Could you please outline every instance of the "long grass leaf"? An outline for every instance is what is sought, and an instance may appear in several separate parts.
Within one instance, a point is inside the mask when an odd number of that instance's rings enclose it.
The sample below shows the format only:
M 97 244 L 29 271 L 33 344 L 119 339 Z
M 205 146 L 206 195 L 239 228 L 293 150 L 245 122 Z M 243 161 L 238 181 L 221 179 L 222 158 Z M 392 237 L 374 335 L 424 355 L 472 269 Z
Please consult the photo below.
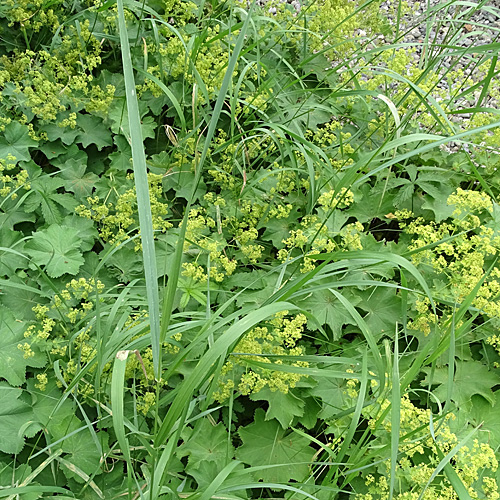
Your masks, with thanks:
M 127 464 L 128 481 L 130 492 L 131 479 L 131 475 L 133 468 L 131 461 L 130 448 L 128 440 L 125 434 L 124 415 L 124 382 L 127 360 L 129 351 L 119 351 L 116 356 L 113 367 L 111 385 L 111 397 L 112 415 L 114 430 L 116 437 L 122 453 Z
M 397 324 L 396 324 L 394 344 L 393 367 L 392 371 L 391 414 L 391 455 L 390 472 L 389 495 L 389 500 L 393 500 L 396 481 L 396 476 L 397 462 L 399 450 L 401 403 L 401 398 L 399 372 L 399 344 Z
M 118 12 L 118 19 L 122 59 L 130 133 L 131 137 L 131 145 L 140 229 L 144 265 L 144 269 L 148 307 L 154 371 L 156 378 L 160 378 L 161 349 L 159 321 L 159 298 L 153 228 L 146 161 L 136 89 L 124 12 L 123 0 L 117 0 Z

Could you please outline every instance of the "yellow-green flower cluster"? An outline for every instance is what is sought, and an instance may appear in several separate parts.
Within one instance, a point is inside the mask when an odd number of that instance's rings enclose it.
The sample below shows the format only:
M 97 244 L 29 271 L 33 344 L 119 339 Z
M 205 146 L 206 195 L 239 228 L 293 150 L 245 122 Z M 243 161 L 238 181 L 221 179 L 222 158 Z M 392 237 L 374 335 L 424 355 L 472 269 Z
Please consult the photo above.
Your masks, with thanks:
M 314 264 L 315 260 L 312 255 L 322 252 L 328 253 L 339 250 L 362 250 L 361 235 L 364 229 L 362 224 L 358 221 L 348 224 L 341 228 L 338 232 L 334 233 L 329 230 L 326 224 L 321 221 L 317 215 L 303 217 L 299 229 L 290 230 L 290 237 L 282 241 L 286 247 L 279 250 L 277 256 L 280 261 L 286 261 L 294 250 L 298 250 L 303 253 L 308 245 L 310 249 L 304 257 L 303 263 L 301 267 L 301 272 L 305 273 L 315 268 Z M 323 200 L 319 203 L 329 205 L 332 203 L 336 205 L 342 197 L 334 198 L 335 194 L 333 191 L 322 195 Z M 347 192 L 343 192 L 344 200 Z M 338 241 L 335 240 L 336 236 Z
M 80 278 L 71 280 L 62 291 L 54 295 L 48 304 L 37 304 L 32 309 L 35 314 L 37 321 L 29 325 L 24 332 L 24 337 L 30 341 L 29 345 L 45 346 L 52 354 L 65 355 L 69 340 L 65 338 L 67 333 L 62 321 L 57 322 L 56 319 L 62 317 L 71 324 L 75 324 L 80 320 L 84 320 L 95 305 L 95 295 L 96 289 L 100 294 L 104 288 L 104 284 L 98 280 L 93 279 Z M 20 350 L 28 351 L 24 345 L 19 345 Z
M 5 197 L 10 196 L 14 201 L 18 196 L 17 191 L 20 189 L 30 190 L 29 175 L 27 170 L 21 168 L 16 170 L 17 160 L 15 156 L 8 154 L 6 159 L 0 158 L 0 196 Z
M 165 38 L 165 42 L 160 43 L 157 48 L 158 54 L 165 59 L 169 75 L 174 79 L 181 77 L 192 86 L 196 83 L 195 70 L 204 83 L 210 100 L 215 96 L 217 91 L 221 86 L 227 64 L 226 49 L 222 40 L 218 36 L 221 27 L 217 25 L 207 28 L 204 40 L 197 44 L 197 50 L 190 53 L 186 52 L 190 37 L 186 34 L 182 34 L 182 40 L 167 29 L 162 27 L 158 30 Z M 196 103 L 202 103 L 206 100 L 202 92 L 198 90 Z M 236 31 L 233 35 L 237 35 Z
M 89 20 L 83 20 L 77 27 L 70 24 L 54 25 L 58 32 L 59 42 L 50 53 L 46 50 L 16 50 L 10 55 L 5 55 L 0 58 L 0 90 L 4 89 L 8 82 L 14 89 L 14 93 L 3 97 L 2 101 L 21 122 L 25 123 L 29 120 L 26 115 L 31 113 L 42 121 L 56 123 L 61 127 L 75 128 L 76 124 L 76 113 L 70 107 L 86 108 L 90 112 L 104 116 L 113 99 L 115 88 L 108 84 L 105 89 L 94 83 L 92 73 L 101 63 L 101 43 L 92 31 Z M 26 11 L 26 5 L 36 10 L 29 17 L 17 22 L 31 24 L 40 16 L 50 16 L 52 9 L 38 8 L 39 0 L 23 2 L 14 2 L 19 12 Z M 47 138 L 43 129 L 37 134 L 42 138 Z M 27 108 L 30 112 L 22 113 L 22 108 Z M 30 25 L 31 29 L 37 30 L 36 25 Z M 29 135 L 36 135 L 32 128 Z
M 309 48 L 315 53 L 322 51 L 328 59 L 336 61 L 347 57 L 355 48 L 354 39 L 356 31 L 361 25 L 371 33 L 379 26 L 377 11 L 378 3 L 371 4 L 367 7 L 360 9 L 362 3 L 356 0 L 347 2 L 340 0 L 320 0 L 304 4 L 304 2 L 298 2 L 302 8 L 297 8 L 279 0 L 268 0 L 262 7 L 262 15 L 272 17 L 286 27 L 286 36 L 291 43 L 298 47 L 303 43 L 304 32 L 307 32 Z M 259 36 L 269 36 L 269 32 L 276 31 L 276 38 L 282 40 L 283 32 L 274 24 L 270 23 L 260 30 Z M 236 0 L 240 5 L 247 6 L 247 0 Z
M 27 327 L 24 334 L 26 341 L 17 345 L 27 359 L 35 355 L 33 345 L 62 360 L 61 371 L 66 383 L 70 383 L 78 373 L 82 366 L 92 363 L 88 373 L 93 373 L 96 369 L 97 346 L 92 323 L 92 316 L 95 305 L 95 293 L 103 294 L 105 286 L 102 282 L 93 278 L 78 278 L 72 280 L 46 304 L 37 304 L 32 308 L 37 320 Z M 139 356 L 130 356 L 127 364 L 126 377 L 137 379 L 136 392 L 138 400 L 138 409 L 146 413 L 150 409 L 151 397 L 147 395 L 154 377 L 152 354 L 151 348 L 146 348 Z M 125 333 L 146 321 L 147 311 L 142 310 L 129 315 L 122 328 Z M 165 354 L 176 354 L 179 350 L 178 344 L 182 338 L 182 333 L 178 333 L 162 344 Z M 95 389 L 92 383 L 82 379 L 78 386 L 78 393 L 84 397 L 92 397 Z M 37 378 L 37 386 L 42 391 L 48 382 L 47 374 L 40 374 Z M 144 327 L 139 334 L 131 339 L 134 340 L 149 333 L 148 329 Z M 107 363 L 103 369 L 104 373 L 111 371 L 111 363 Z M 167 382 L 160 381 L 164 386 Z
M 342 245 L 344 249 L 352 251 L 357 250 L 362 250 L 363 248 L 361 241 L 361 235 L 364 230 L 363 225 L 358 221 L 353 223 L 347 224 L 341 229 L 340 234 L 342 241 Z
M 420 498 L 427 500 L 458 500 L 459 496 L 445 474 L 438 474 L 423 493 L 423 488 L 430 480 L 441 460 L 436 449 L 445 454 L 457 445 L 459 439 L 450 429 L 449 420 L 454 417 L 450 413 L 434 427 L 434 440 L 429 429 L 430 411 L 416 408 L 406 394 L 400 401 L 400 456 L 396 468 L 396 500 L 416 500 Z M 497 500 L 500 496 L 494 473 L 498 467 L 498 461 L 492 448 L 488 444 L 480 443 L 476 438 L 471 446 L 463 446 L 451 460 L 451 464 L 458 476 L 465 486 L 471 498 L 476 499 L 482 498 Z M 364 478 L 368 492 L 356 496 L 361 500 L 381 500 L 389 497 L 389 486 L 387 478 L 390 473 L 390 462 L 386 460 L 381 462 L 380 474 L 367 474 Z M 364 413 L 369 419 L 369 427 L 382 444 L 390 442 L 391 426 L 390 412 L 380 421 L 382 414 L 390 405 L 389 400 L 379 401 L 379 408 L 367 408 Z M 399 484 L 405 485 L 398 493 Z
M 61 0 L 55 0 L 51 2 L 49 8 L 44 0 L 5 0 L 5 16 L 9 21 L 9 26 L 14 26 L 17 22 L 23 31 L 28 29 L 37 32 L 44 28 L 49 28 L 55 32 L 59 26 L 59 22 L 57 10 L 61 8 L 64 2 Z
M 373 67 L 370 61 L 358 60 L 358 69 L 363 76 L 361 80 L 363 87 L 369 90 L 378 90 L 394 103 L 400 103 L 398 110 L 400 115 L 412 115 L 411 122 L 416 129 L 424 127 L 435 129 L 437 116 L 449 114 L 463 105 L 455 102 L 456 96 L 485 78 L 491 66 L 491 61 L 486 61 L 475 68 L 474 72 L 467 72 L 457 66 L 450 71 L 443 73 L 439 71 L 427 72 L 424 68 L 420 68 L 415 56 L 415 50 L 406 48 L 397 50 L 390 49 L 382 52 L 377 60 L 377 67 Z M 472 119 L 465 119 L 455 124 L 461 131 L 470 130 L 497 121 L 495 113 L 479 112 L 472 114 Z M 497 127 L 474 134 L 472 141 L 480 145 L 476 150 L 484 150 L 484 146 L 497 148 L 500 132 Z M 373 134 L 379 134 L 381 139 L 386 132 L 382 125 L 392 119 L 386 108 L 386 104 L 381 104 L 381 116 L 372 120 L 369 127 Z M 495 76 L 491 82 L 491 88 L 497 98 L 500 97 L 499 77 Z M 351 77 L 350 72 L 345 71 L 341 76 L 346 84 L 353 85 L 348 82 Z M 446 133 L 456 133 L 451 130 L 445 120 L 441 120 Z M 409 90 L 406 80 L 414 82 L 416 86 Z M 381 66 L 387 68 L 387 75 L 381 70 Z M 500 62 L 497 62 L 496 71 L 500 71 Z M 445 79 L 448 85 L 438 85 Z M 393 78 L 393 72 L 401 77 Z M 367 100 L 372 101 L 372 97 L 367 96 Z
M 137 410 L 146 416 L 156 402 L 156 390 L 153 383 L 155 380 L 152 347 L 146 347 L 142 353 L 136 351 L 127 358 L 127 363 L 125 373 L 125 379 L 128 380 L 134 379 L 136 382 Z M 179 350 L 179 346 L 166 341 L 163 345 L 164 352 L 170 354 L 176 354 Z M 172 339 L 177 342 L 181 341 L 182 337 L 182 332 L 172 336 Z M 161 379 L 156 381 L 163 387 L 167 386 L 168 381 Z M 130 316 L 130 326 L 140 317 L 134 317 Z M 143 318 L 144 314 L 139 316 Z
M 486 262 L 500 250 L 500 237 L 490 225 L 493 202 L 486 193 L 460 189 L 448 197 L 448 204 L 456 207 L 450 220 L 439 223 L 418 218 L 411 220 L 409 214 L 396 214 L 405 233 L 414 236 L 408 248 L 414 251 L 433 244 L 434 246 L 412 254 L 414 264 L 431 266 L 446 281 L 437 293 L 439 298 L 460 303 L 471 293 L 479 282 L 483 280 L 471 304 L 490 317 L 500 317 L 500 269 L 496 266 L 492 268 L 489 275 L 485 277 Z M 409 322 L 408 327 L 428 334 L 436 319 L 430 311 L 430 302 L 426 299 L 419 299 L 415 304 L 417 315 L 414 320 Z M 449 317 L 446 309 L 441 321 L 445 321 Z
M 237 114 L 246 117 L 254 111 L 261 113 L 264 113 L 268 107 L 269 102 L 273 95 L 273 89 L 260 88 L 253 91 L 246 89 L 241 89 L 238 94 L 239 100 L 236 110 Z M 248 86 L 248 79 L 247 84 Z
M 315 131 L 307 131 L 305 137 L 315 145 L 321 148 L 324 153 L 328 156 L 332 165 L 335 169 L 339 170 L 355 163 L 352 156 L 355 151 L 353 147 L 350 143 L 352 134 L 342 130 L 343 124 L 338 120 L 332 118 L 330 121 L 317 128 Z
M 207 280 L 208 270 L 210 273 L 210 277 L 217 282 L 222 282 L 225 276 L 230 276 L 236 269 L 236 261 L 229 259 L 225 253 L 225 242 L 221 239 L 214 239 L 210 233 L 216 226 L 216 222 L 211 216 L 207 214 L 208 210 L 203 207 L 196 207 L 191 209 L 188 219 L 184 251 L 190 254 L 193 249 L 193 253 L 197 254 L 196 261 L 183 264 L 183 268 L 182 275 L 191 278 L 196 282 L 201 283 Z M 207 269 L 205 264 L 199 264 L 198 261 L 201 257 L 204 263 L 207 255 L 210 257 L 210 270 Z M 217 206 L 223 205 L 222 198 Z
M 358 2 L 346 2 L 342 0 L 321 0 L 312 4 L 309 12 L 310 18 L 307 22 L 307 29 L 316 34 L 316 37 L 311 37 L 311 49 L 316 52 L 329 48 L 325 53 L 326 57 L 332 60 L 339 60 L 347 56 L 354 47 L 352 40 L 355 30 L 361 26 L 368 26 L 370 19 L 377 10 L 372 9 L 357 13 Z
M 469 215 L 473 212 L 482 213 L 485 211 L 490 212 L 493 206 L 491 198 L 485 193 L 469 190 L 464 190 L 460 188 L 457 188 L 456 192 L 448 197 L 447 204 L 456 207 L 452 215 L 457 219 L 465 213 Z
M 44 392 L 48 383 L 48 378 L 46 373 L 41 373 L 36 375 L 37 383 L 35 383 L 35 388 L 36 388 Z
M 248 365 L 248 361 L 254 361 L 299 367 L 309 366 L 307 362 L 301 361 L 286 362 L 286 356 L 302 356 L 306 350 L 297 344 L 302 337 L 307 320 L 303 314 L 299 314 L 291 318 L 287 318 L 288 312 L 284 311 L 275 316 L 270 322 L 268 326 L 259 326 L 254 328 L 244 336 L 235 348 L 233 353 L 222 369 L 219 385 L 219 389 L 214 395 L 214 399 L 221 402 L 229 398 L 235 387 L 241 394 L 246 395 L 258 392 L 266 386 L 272 390 L 287 393 L 289 389 L 294 387 L 303 376 L 299 374 L 262 368 L 253 368 Z M 272 359 L 267 355 L 278 355 L 284 358 Z
M 354 199 L 354 195 L 351 191 L 344 187 L 338 192 L 334 189 L 324 193 L 318 198 L 318 204 L 323 208 L 327 210 L 334 208 L 342 209 L 347 207 L 353 203 Z
M 91 219 L 98 223 L 100 236 L 106 242 L 113 244 L 118 244 L 131 236 L 131 232 L 137 229 L 139 225 L 138 220 L 137 199 L 135 185 L 118 196 L 117 201 L 113 203 L 105 203 L 97 196 L 87 198 L 88 206 L 81 205 L 76 208 L 76 213 L 83 217 Z M 161 175 L 149 173 L 148 178 L 151 209 L 154 229 L 163 233 L 173 225 L 166 218 L 168 211 L 168 204 L 164 200 Z M 140 240 L 136 240 L 135 251 L 141 250 Z M 128 178 L 133 180 L 133 175 L 129 173 Z

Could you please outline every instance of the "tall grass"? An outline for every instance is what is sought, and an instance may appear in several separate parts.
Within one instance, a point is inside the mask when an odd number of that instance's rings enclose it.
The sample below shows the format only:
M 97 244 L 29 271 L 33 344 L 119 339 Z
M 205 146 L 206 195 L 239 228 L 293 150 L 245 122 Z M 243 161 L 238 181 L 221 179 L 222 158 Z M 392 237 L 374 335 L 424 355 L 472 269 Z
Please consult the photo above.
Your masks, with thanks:
M 291 171 L 306 171 L 309 182 L 307 212 L 312 213 L 323 186 L 317 185 L 317 170 L 326 168 L 337 189 L 355 189 L 375 177 L 453 141 L 467 142 L 479 132 L 496 129 L 500 121 L 458 133 L 442 103 L 436 102 L 424 84 L 428 75 L 440 70 L 444 58 L 476 54 L 492 61 L 487 75 L 475 85 L 481 91 L 475 106 L 461 112 L 479 113 L 496 73 L 498 43 L 462 49 L 455 46 L 468 15 L 485 6 L 484 1 L 462 15 L 458 9 L 444 43 L 438 47 L 430 38 L 430 29 L 450 7 L 466 3 L 454 2 L 429 9 L 419 22 L 427 27 L 421 75 L 416 81 L 377 65 L 379 54 L 388 47 L 368 49 L 360 44 L 347 60 L 324 69 L 328 77 L 341 70 L 350 72 L 352 79 L 332 89 L 323 81 L 310 86 L 308 68 L 324 55 L 305 52 L 298 68 L 264 38 L 260 41 L 255 24 L 277 24 L 271 16 L 264 21 L 255 15 L 255 1 L 245 13 L 242 7 L 235 7 L 224 33 L 239 33 L 228 49 L 224 78 L 216 100 L 199 118 L 193 106 L 193 127 L 203 146 L 197 158 L 196 173 L 178 230 L 177 242 L 165 289 L 159 290 L 145 151 L 134 74 L 145 74 L 142 68 L 133 68 L 123 0 L 117 0 L 121 51 L 138 206 L 146 288 L 148 318 L 125 333 L 126 312 L 120 304 L 143 305 L 145 299 L 133 295 L 134 282 L 116 296 L 116 307 L 96 312 L 99 321 L 108 316 L 99 331 L 116 329 L 102 340 L 98 372 L 114 357 L 110 395 L 113 426 L 118 448 L 114 450 L 127 465 L 128 498 L 154 500 L 161 498 L 238 498 L 237 491 L 254 490 L 256 496 L 265 496 L 267 491 L 282 489 L 288 498 L 348 498 L 337 491 L 347 491 L 357 472 L 371 468 L 369 432 L 360 428 L 363 409 L 378 396 L 388 398 L 392 432 L 390 446 L 390 500 L 395 496 L 397 462 L 399 457 L 401 397 L 424 366 L 430 365 L 447 351 L 449 355 L 449 386 L 453 385 L 454 341 L 471 325 L 462 321 L 479 289 L 481 281 L 461 304 L 457 304 L 453 320 L 441 337 L 432 340 L 418 352 L 410 365 L 401 366 L 400 335 L 406 329 L 408 292 L 427 296 L 435 314 L 438 304 L 425 277 L 411 262 L 411 252 L 400 255 L 372 251 L 321 253 L 313 255 L 320 263 L 314 270 L 300 276 L 295 269 L 300 258 L 281 263 L 269 262 L 265 273 L 277 281 L 274 293 L 261 305 L 234 311 L 233 306 L 245 287 L 215 310 L 193 317 L 175 313 L 175 301 L 181 269 L 188 219 L 217 128 L 222 120 L 228 120 L 233 134 L 229 141 L 239 142 L 243 159 L 248 137 L 271 138 L 280 150 L 280 159 L 289 161 Z M 336 453 L 311 433 L 295 429 L 318 447 L 317 462 L 311 465 L 310 477 L 293 484 L 271 484 L 250 481 L 248 473 L 236 472 L 239 461 L 231 461 L 204 490 L 180 494 L 167 486 L 167 475 L 187 424 L 215 412 L 211 400 L 222 365 L 240 340 L 252 328 L 280 311 L 300 311 L 300 298 L 316 290 L 328 290 L 346 310 L 363 336 L 361 362 L 352 377 L 359 381 L 358 400 L 347 412 L 353 418 Z M 318 111 L 334 114 L 331 104 L 322 103 L 323 94 L 352 97 L 369 106 L 367 99 L 380 94 L 361 89 L 357 65 L 363 58 L 390 83 L 398 81 L 408 86 L 406 96 L 392 102 L 388 84 L 387 95 L 382 95 L 395 125 L 385 132 L 384 142 L 343 169 L 340 180 L 325 153 L 306 138 L 301 125 Z M 125 378 L 127 358 L 146 345 L 152 347 L 155 379 L 169 379 L 193 352 L 203 352 L 188 375 L 161 400 L 158 384 L 153 433 L 147 436 L 127 413 Z M 346 288 L 360 286 L 356 276 L 382 264 L 390 266 L 400 282 L 363 281 L 363 285 L 392 286 L 403 296 L 401 331 L 398 324 L 384 350 L 355 306 L 346 297 Z M 276 111 L 269 115 L 263 109 L 260 122 L 245 125 L 244 133 L 234 113 L 246 70 L 236 82 L 232 74 L 239 65 L 245 67 L 256 61 L 272 73 L 269 63 L 276 54 L 281 68 L 286 68 L 287 74 L 276 71 L 274 78 L 281 90 L 268 99 Z M 351 363 L 351 358 L 340 356 L 336 359 L 330 356 L 305 356 L 311 366 L 299 368 L 281 364 L 276 356 L 274 370 L 300 373 L 319 380 L 349 378 L 343 369 L 333 370 L 330 365 Z M 473 431 L 441 458 L 429 483 L 423 487 L 419 499 L 439 472 L 445 471 L 460 500 L 470 497 L 451 465 L 454 455 L 473 437 Z M 170 335 L 189 327 L 198 330 L 194 342 L 181 350 L 169 366 L 163 364 L 163 344 Z M 436 131 L 412 132 L 405 129 L 416 109 L 404 105 L 409 97 L 414 96 L 434 118 Z M 184 132 L 191 116 L 159 78 L 147 75 L 169 96 Z M 130 442 L 140 440 L 150 456 L 139 471 Z M 49 491 L 44 487 L 22 486 L 16 491 L 3 489 L 0 496 Z M 398 26 L 390 49 L 406 48 Z M 146 21 L 157 30 L 154 10 L 140 11 Z M 301 96 L 301 104 L 291 111 L 287 107 L 291 93 Z M 208 84 L 196 76 L 197 91 L 208 97 Z M 193 56 L 196 33 L 185 46 L 187 61 Z M 69 392 L 90 369 L 88 364 L 67 388 Z M 371 371 L 375 372 L 379 387 L 370 393 Z M 251 165 L 243 160 L 239 166 L 242 177 Z M 456 96 L 466 96 L 470 89 L 456 88 Z M 418 283 L 418 289 L 408 288 L 407 277 Z M 475 174 L 485 189 L 489 187 L 476 169 Z M 300 33 L 307 48 L 309 32 Z M 470 58 L 468 68 L 472 71 L 477 63 Z M 252 359 L 253 366 L 270 367 Z M 297 151 L 302 155 L 302 163 L 297 162 Z M 135 337 L 146 330 L 149 336 Z M 403 6 L 397 5 L 398 19 Z M 444 70 L 445 74 L 453 69 L 453 64 Z M 230 474 L 233 482 L 225 484 Z

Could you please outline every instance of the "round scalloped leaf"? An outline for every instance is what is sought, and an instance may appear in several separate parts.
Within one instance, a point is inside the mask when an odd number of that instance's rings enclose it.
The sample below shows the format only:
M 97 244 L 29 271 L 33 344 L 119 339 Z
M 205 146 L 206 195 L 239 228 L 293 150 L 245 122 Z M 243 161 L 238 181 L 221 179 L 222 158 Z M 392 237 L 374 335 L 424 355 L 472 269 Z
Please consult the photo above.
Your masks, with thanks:
M 84 263 L 84 259 L 80 250 L 81 246 L 81 240 L 78 234 L 78 230 L 70 227 L 56 224 L 53 224 L 46 229 L 34 233 L 31 241 L 27 243 L 25 248 L 36 264 L 40 266 L 46 266 L 45 270 L 51 278 L 56 278 L 66 274 L 76 275 L 81 267 Z

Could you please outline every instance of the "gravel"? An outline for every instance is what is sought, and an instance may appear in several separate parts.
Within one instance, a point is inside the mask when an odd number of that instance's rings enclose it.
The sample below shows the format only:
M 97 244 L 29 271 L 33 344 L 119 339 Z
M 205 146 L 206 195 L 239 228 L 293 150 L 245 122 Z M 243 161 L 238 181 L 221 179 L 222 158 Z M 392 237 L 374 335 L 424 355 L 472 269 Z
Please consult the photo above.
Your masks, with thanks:
M 414 62 L 420 62 L 425 52 L 424 48 L 428 44 L 427 55 L 433 55 L 440 51 L 439 45 L 448 45 L 447 51 L 456 55 L 443 58 L 435 70 L 443 74 L 451 67 L 455 70 L 461 69 L 475 81 L 484 77 L 474 72 L 475 65 L 486 54 L 482 53 L 461 54 L 459 50 L 500 42 L 500 0 L 490 0 L 485 2 L 481 9 L 476 11 L 465 5 L 453 5 L 447 8 L 443 7 L 451 2 L 444 0 L 424 0 L 420 2 L 413 0 L 406 0 L 413 12 L 400 19 L 399 32 L 401 37 L 398 42 L 416 50 L 413 56 Z M 381 11 L 388 17 L 389 23 L 395 26 L 397 20 L 393 13 L 393 8 L 397 8 L 400 0 L 387 0 L 380 4 Z M 481 92 L 480 89 L 459 100 L 454 101 L 456 108 L 466 108 L 476 105 Z M 485 100 L 481 103 L 482 107 L 500 109 L 499 101 L 487 95 Z M 368 47 L 394 43 L 393 40 L 380 35 L 368 45 Z M 299 13 L 305 2 L 304 0 L 279 0 L 280 3 L 288 3 Z M 257 0 L 257 4 L 264 8 L 269 4 L 268 12 L 272 14 L 276 13 L 276 7 L 271 4 L 271 0 Z M 447 79 L 443 78 L 437 86 L 446 91 L 449 97 L 455 89 L 450 88 Z M 443 148 L 451 153 L 467 146 L 457 143 L 450 143 Z M 354 35 L 369 42 L 366 30 L 360 29 Z M 467 115 L 451 115 L 450 120 L 457 122 L 467 120 Z M 500 50 L 496 49 L 487 52 L 499 54 Z M 429 34 L 427 39 L 427 29 Z
M 490 0 L 480 9 L 474 12 L 466 6 L 462 5 L 436 11 L 439 5 L 446 5 L 447 1 L 430 0 L 422 2 L 412 15 L 408 15 L 403 18 L 400 27 L 400 32 L 405 35 L 401 41 L 415 48 L 414 60 L 419 61 L 422 56 L 426 42 L 426 33 L 429 28 L 430 54 L 438 52 L 440 44 L 457 47 L 445 49 L 460 55 L 447 57 L 442 59 L 437 70 L 443 74 L 451 67 L 455 70 L 463 70 L 466 75 L 470 75 L 474 83 L 483 77 L 473 70 L 484 53 L 459 54 L 460 48 L 478 47 L 500 41 L 500 0 Z M 481 93 L 481 88 L 468 96 L 454 101 L 456 108 L 467 108 L 479 104 L 478 100 Z M 499 109 L 499 103 L 492 96 L 486 96 L 485 100 L 481 102 L 482 107 L 487 107 Z M 450 143 L 442 148 L 450 152 L 455 152 L 461 149 L 468 149 L 466 144 Z M 448 96 L 454 92 L 449 87 L 448 80 L 444 77 L 437 86 L 441 89 L 447 91 Z M 470 115 L 450 115 L 450 120 L 457 123 L 468 120 Z M 389 11 L 391 4 L 391 0 L 387 0 L 380 5 L 382 10 Z M 500 50 L 496 49 L 487 52 L 499 54 Z M 409 0 L 409 6 L 415 6 L 416 2 Z M 428 11 L 434 9 L 434 13 L 429 16 Z M 382 40 L 382 43 L 390 43 L 390 40 Z M 389 19 L 392 24 L 396 23 L 395 19 Z M 392 5 L 398 4 L 392 0 Z

